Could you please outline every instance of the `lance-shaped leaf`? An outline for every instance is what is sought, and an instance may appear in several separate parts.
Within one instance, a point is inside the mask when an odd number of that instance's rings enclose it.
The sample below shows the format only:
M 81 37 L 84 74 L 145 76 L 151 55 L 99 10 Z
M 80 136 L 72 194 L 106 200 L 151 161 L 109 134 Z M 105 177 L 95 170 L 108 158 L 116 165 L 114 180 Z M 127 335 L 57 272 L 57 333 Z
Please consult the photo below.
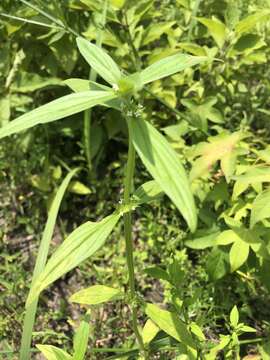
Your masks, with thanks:
M 33 302 L 42 290 L 59 278 L 77 266 L 97 251 L 102 246 L 114 227 L 118 221 L 121 215 L 117 212 L 105 218 L 99 222 L 88 222 L 80 226 L 70 234 L 66 240 L 62 243 L 49 260 L 44 270 L 36 280 L 31 289 L 28 297 L 26 307 Z
M 74 352 L 72 360 L 84 360 L 87 349 L 90 332 L 90 324 L 88 320 L 89 315 L 88 317 L 87 315 L 86 319 L 81 321 L 79 327 L 76 331 L 74 338 L 73 343 Z
M 195 348 L 195 344 L 192 337 L 183 321 L 176 314 L 166 310 L 161 309 L 157 305 L 148 303 L 145 308 L 145 312 L 149 317 L 158 327 L 171 336 L 180 342 L 192 348 Z
M 197 215 L 193 197 L 185 171 L 178 156 L 165 138 L 149 123 L 143 120 L 134 120 L 130 122 L 132 137 L 134 146 L 137 152 L 145 166 L 160 187 L 169 197 L 174 203 L 185 219 L 188 224 L 191 231 L 195 231 L 197 223 Z
M 102 49 L 83 38 L 78 37 L 76 41 L 80 52 L 85 59 L 94 70 L 106 81 L 112 85 L 117 84 L 121 77 L 121 72 L 119 68 L 112 58 Z
M 72 355 L 71 357 L 68 353 L 61 349 L 57 347 L 50 345 L 43 345 L 40 344 L 35 346 L 40 350 L 47 360 L 72 360 Z
M 174 55 L 164 58 L 154 63 L 145 69 L 140 73 L 140 79 L 144 85 L 146 84 L 165 77 L 172 75 L 185 69 L 209 60 L 207 57 L 198 57 L 179 53 Z
M 72 302 L 83 304 L 91 305 L 95 305 L 114 300 L 119 299 L 124 295 L 121 291 L 121 290 L 101 285 L 95 285 L 88 288 L 84 289 L 81 290 L 72 295 L 69 300 Z
M 97 105 L 102 105 L 106 102 L 113 99 L 117 96 L 113 91 L 109 92 L 105 91 L 88 91 L 84 92 L 81 92 L 64 96 L 29 112 L 10 122 L 0 129 L 0 138 L 2 138 L 29 128 L 39 124 L 47 123 L 69 116 Z

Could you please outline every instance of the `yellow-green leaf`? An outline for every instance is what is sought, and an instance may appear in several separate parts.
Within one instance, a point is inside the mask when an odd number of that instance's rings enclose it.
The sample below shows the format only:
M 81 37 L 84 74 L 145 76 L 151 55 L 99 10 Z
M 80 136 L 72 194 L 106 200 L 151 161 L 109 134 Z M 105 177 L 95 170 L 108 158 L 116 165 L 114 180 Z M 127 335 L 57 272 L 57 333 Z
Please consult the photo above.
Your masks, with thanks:
M 39 344 L 35 346 L 40 350 L 47 360 L 72 360 L 72 355 L 71 357 L 68 353 L 61 349 L 57 347 L 50 345 L 43 345 Z
M 68 190 L 73 193 L 75 193 L 81 195 L 86 195 L 91 193 L 91 190 L 87 186 L 82 183 L 78 181 L 72 181 L 69 186 Z
M 258 24 L 262 24 L 263 21 L 265 21 L 269 20 L 270 10 L 261 10 L 259 11 L 246 17 L 239 22 L 235 27 L 236 33 L 241 34 L 250 30 Z
M 69 300 L 72 302 L 89 305 L 95 305 L 119 299 L 124 295 L 121 290 L 101 285 L 95 285 L 88 288 L 84 289 L 81 290 L 72 295 Z
M 236 270 L 244 264 L 248 258 L 250 245 L 247 243 L 239 239 L 233 243 L 232 247 L 231 247 L 229 256 L 231 269 L 232 272 Z
M 211 19 L 200 17 L 198 17 L 197 20 L 205 26 L 207 27 L 209 32 L 214 39 L 217 44 L 219 48 L 222 48 L 226 38 L 226 26 L 219 20 L 215 18 Z

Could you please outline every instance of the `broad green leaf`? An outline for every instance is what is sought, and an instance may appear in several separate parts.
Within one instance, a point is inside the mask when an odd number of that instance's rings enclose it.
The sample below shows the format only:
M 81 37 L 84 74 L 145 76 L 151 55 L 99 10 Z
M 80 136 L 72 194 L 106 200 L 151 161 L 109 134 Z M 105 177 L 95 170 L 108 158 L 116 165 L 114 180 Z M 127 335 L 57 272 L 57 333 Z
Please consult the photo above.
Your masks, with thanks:
M 67 85 L 72 91 L 76 92 L 80 92 L 89 91 L 90 89 L 90 81 L 88 80 L 77 78 L 69 78 L 71 79 L 64 80 L 63 83 Z
M 152 180 L 147 182 L 142 185 L 137 189 L 136 190 L 132 196 L 132 201 L 135 201 L 135 203 L 142 204 L 151 202 L 157 200 L 159 200 L 162 196 L 164 194 L 161 188 L 156 181 Z
M 270 190 L 268 189 L 257 196 L 254 201 L 252 205 L 250 221 L 250 227 L 253 228 L 256 223 L 270 217 Z
M 247 258 L 248 258 L 250 245 L 242 240 L 239 240 L 234 242 L 230 250 L 230 252 L 229 256 L 230 260 L 231 272 L 233 272 L 239 268 L 246 262 Z
M 91 43 L 87 40 L 83 38 L 77 38 L 77 45 L 81 54 L 93 69 L 106 81 L 112 85 L 117 84 L 122 77 L 120 69 L 114 61 L 104 50 L 97 46 Z
M 35 346 L 40 350 L 47 360 L 72 360 L 72 355 L 71 357 L 68 353 L 61 349 L 57 347 L 50 345 L 43 345 L 39 344 Z
M 243 134 L 240 132 L 236 132 L 231 134 L 225 133 L 220 134 L 214 137 L 209 138 L 209 143 L 203 142 L 197 145 L 192 153 L 192 157 L 200 157 L 194 162 L 190 175 L 191 182 L 192 181 L 197 178 L 206 174 L 209 175 L 212 167 L 218 160 L 222 160 L 225 156 L 226 162 L 228 161 L 227 157 L 234 151 L 239 141 L 243 138 Z M 230 175 L 231 177 L 231 169 L 228 165 L 223 162 L 223 166 L 224 170 L 228 169 L 227 176 Z
M 72 295 L 69 300 L 72 302 L 89 305 L 95 305 L 115 300 L 120 298 L 124 296 L 121 290 L 101 285 L 95 285 L 88 288 L 84 289 L 83 289 Z
M 246 17 L 237 24 L 235 28 L 236 32 L 236 33 L 241 34 L 250 30 L 258 24 L 262 24 L 263 21 L 265 21 L 269 20 L 270 10 L 262 10 Z
M 145 69 L 140 73 L 142 83 L 145 84 L 150 83 L 156 80 L 172 75 L 181 71 L 185 69 L 196 65 L 209 60 L 207 57 L 197 57 L 185 54 L 178 53 L 174 55 L 166 57 L 154 63 Z
M 239 314 L 236 304 L 232 309 L 230 313 L 230 322 L 233 328 L 236 328 L 238 324 L 239 320 Z
M 36 125 L 51 122 L 74 114 L 83 111 L 96 105 L 103 105 L 105 102 L 116 98 L 116 94 L 114 92 L 100 91 L 87 91 L 85 92 L 81 92 L 64 96 L 29 112 L 8 123 L 8 124 L 0 129 L 0 138 L 2 138 L 32 127 Z
M 84 360 L 85 358 L 85 354 L 87 350 L 89 336 L 90 334 L 90 327 L 89 322 L 85 321 L 87 320 L 82 320 L 80 323 L 79 327 L 76 331 L 73 342 L 74 353 L 72 359 L 73 360 Z
M 188 224 L 192 232 L 195 231 L 197 224 L 197 217 L 195 205 L 193 197 L 185 171 L 178 156 L 168 142 L 150 123 L 143 120 L 137 119 L 130 122 L 133 143 L 136 150 L 142 161 L 147 169 L 163 191 L 166 193 L 176 206 L 183 216 Z
M 239 240 L 239 236 L 232 230 L 225 230 L 217 237 L 216 242 L 217 245 L 228 245 L 234 242 Z
M 175 313 L 159 308 L 157 305 L 153 304 L 147 303 L 145 308 L 145 312 L 150 319 L 162 330 L 180 342 L 192 348 L 196 348 L 193 339 L 186 326 Z
M 211 19 L 204 18 L 202 17 L 198 17 L 197 20 L 201 23 L 208 28 L 209 32 L 214 39 L 217 44 L 219 48 L 222 48 L 226 38 L 226 26 L 219 20 L 215 18 Z
M 36 298 L 42 290 L 66 273 L 68 272 L 92 255 L 102 246 L 121 216 L 118 212 L 111 215 L 98 222 L 88 222 L 80 226 L 70 234 L 66 240 L 62 243 L 48 261 L 44 270 L 36 280 L 31 289 L 27 301 L 27 305 L 31 304 Z
M 206 269 L 211 281 L 216 281 L 220 279 L 228 273 L 229 273 L 229 264 L 228 257 L 227 253 L 224 252 L 218 248 L 214 248 L 207 258 Z
M 143 328 L 142 335 L 143 343 L 145 344 L 149 344 L 155 337 L 160 330 L 155 324 L 152 320 L 148 319 L 145 324 Z

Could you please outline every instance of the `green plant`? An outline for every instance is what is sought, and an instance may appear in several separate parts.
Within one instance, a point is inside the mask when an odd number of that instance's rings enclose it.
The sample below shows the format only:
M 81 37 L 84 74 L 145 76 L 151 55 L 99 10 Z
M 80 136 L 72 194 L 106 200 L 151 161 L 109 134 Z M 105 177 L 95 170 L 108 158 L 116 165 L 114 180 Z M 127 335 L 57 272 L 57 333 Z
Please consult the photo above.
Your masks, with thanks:
M 77 79 L 68 81 L 69 86 L 74 88 L 78 83 L 86 90 L 65 96 L 18 118 L 4 126 L 0 131 L 0 139 L 42 123 L 48 123 L 97 105 L 102 105 L 108 107 L 113 106 L 121 110 L 127 122 L 129 134 L 129 141 L 128 157 L 124 187 L 124 196 L 123 203 L 113 214 L 108 216 L 98 223 L 86 223 L 82 225 L 71 234 L 52 256 L 42 270 L 44 261 L 37 261 L 37 266 L 41 266 L 38 273 L 34 272 L 34 278 L 25 307 L 33 312 L 40 292 L 61 276 L 78 265 L 100 248 L 122 215 L 124 216 L 124 224 L 126 244 L 126 256 L 129 275 L 129 303 L 131 304 L 132 324 L 143 358 L 149 358 L 138 327 L 137 312 L 139 301 L 136 293 L 133 255 L 131 213 L 137 206 L 152 199 L 148 186 L 142 187 L 142 197 L 137 200 L 132 200 L 133 181 L 135 161 L 135 150 L 150 173 L 155 180 L 158 188 L 157 192 L 164 191 L 176 205 L 190 227 L 191 231 L 195 231 L 197 222 L 195 205 L 186 175 L 178 157 L 166 140 L 152 125 L 141 118 L 141 113 L 138 107 L 138 94 L 146 84 L 173 74 L 207 60 L 207 57 L 197 57 L 181 54 L 177 54 L 161 60 L 141 71 L 131 75 L 123 75 L 116 64 L 109 55 L 98 47 L 79 37 L 77 41 L 80 52 L 90 65 L 112 88 L 90 81 Z M 26 359 L 28 350 L 29 338 L 27 339 L 28 344 L 23 344 L 21 359 Z M 27 332 L 32 326 L 33 319 L 26 317 L 25 327 Z M 186 331 L 183 324 L 180 330 Z M 46 243 L 47 249 L 50 235 Z M 46 259 L 47 250 L 43 255 Z M 191 346 L 189 341 L 186 346 Z M 47 237 L 47 231 L 43 237 Z

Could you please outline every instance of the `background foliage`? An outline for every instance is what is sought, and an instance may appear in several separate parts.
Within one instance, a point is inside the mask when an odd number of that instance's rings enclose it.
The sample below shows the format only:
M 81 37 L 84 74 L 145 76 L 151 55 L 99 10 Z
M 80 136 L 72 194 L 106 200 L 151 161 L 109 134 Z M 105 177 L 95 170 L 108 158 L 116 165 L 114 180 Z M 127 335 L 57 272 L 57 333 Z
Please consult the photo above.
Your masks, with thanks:
M 199 227 L 195 234 L 190 234 L 183 220 L 168 199 L 136 212 L 135 235 L 137 269 L 143 269 L 143 275 L 138 277 L 140 290 L 147 300 L 166 305 L 182 313 L 201 328 L 209 343 L 202 340 L 202 350 L 205 354 L 222 340 L 222 336 L 232 336 L 220 356 L 233 359 L 238 345 L 242 359 L 269 359 L 269 272 L 270 268 L 269 213 L 270 150 L 269 146 L 270 88 L 269 50 L 270 34 L 270 2 L 266 0 L 206 0 L 131 1 L 111 0 L 103 33 L 103 45 L 116 62 L 129 74 L 177 51 L 218 59 L 151 84 L 144 93 L 142 114 L 164 133 L 181 158 L 189 172 L 199 212 Z M 82 132 L 83 114 L 78 114 L 53 124 L 39 126 L 18 136 L 6 139 L 0 143 L 0 221 L 1 227 L 0 350 L 18 349 L 25 300 L 36 253 L 52 196 L 68 170 L 79 166 L 85 169 L 72 183 L 63 203 L 52 247 L 57 246 L 70 231 L 87 219 L 96 220 L 113 209 L 122 198 L 122 180 L 127 147 L 125 122 L 114 109 L 97 108 L 92 112 L 91 149 L 93 168 L 89 179 Z M 74 34 L 79 34 L 94 42 L 101 25 L 102 1 L 78 0 L 45 2 L 41 0 L 31 2 L 32 7 L 25 1 L 2 0 L 0 6 L 0 111 L 0 125 L 42 104 L 70 92 L 64 81 L 68 78 L 89 78 L 89 67 L 78 52 Z M 72 348 L 72 331 L 83 310 L 69 303 L 68 297 L 81 287 L 99 283 L 124 288 L 127 282 L 122 231 L 120 224 L 104 249 L 76 270 L 55 283 L 41 298 L 34 342 L 60 345 L 67 349 Z M 102 359 L 108 356 L 97 351 L 101 348 L 132 346 L 134 339 L 128 328 L 128 309 L 120 302 L 93 308 L 90 348 L 91 358 Z M 238 308 L 241 321 L 257 331 L 243 334 L 235 345 L 230 312 L 235 304 Z M 140 184 L 150 177 L 138 161 L 136 171 L 136 184 Z M 164 352 L 157 358 L 178 356 Z M 44 12 L 36 11 L 35 5 Z

